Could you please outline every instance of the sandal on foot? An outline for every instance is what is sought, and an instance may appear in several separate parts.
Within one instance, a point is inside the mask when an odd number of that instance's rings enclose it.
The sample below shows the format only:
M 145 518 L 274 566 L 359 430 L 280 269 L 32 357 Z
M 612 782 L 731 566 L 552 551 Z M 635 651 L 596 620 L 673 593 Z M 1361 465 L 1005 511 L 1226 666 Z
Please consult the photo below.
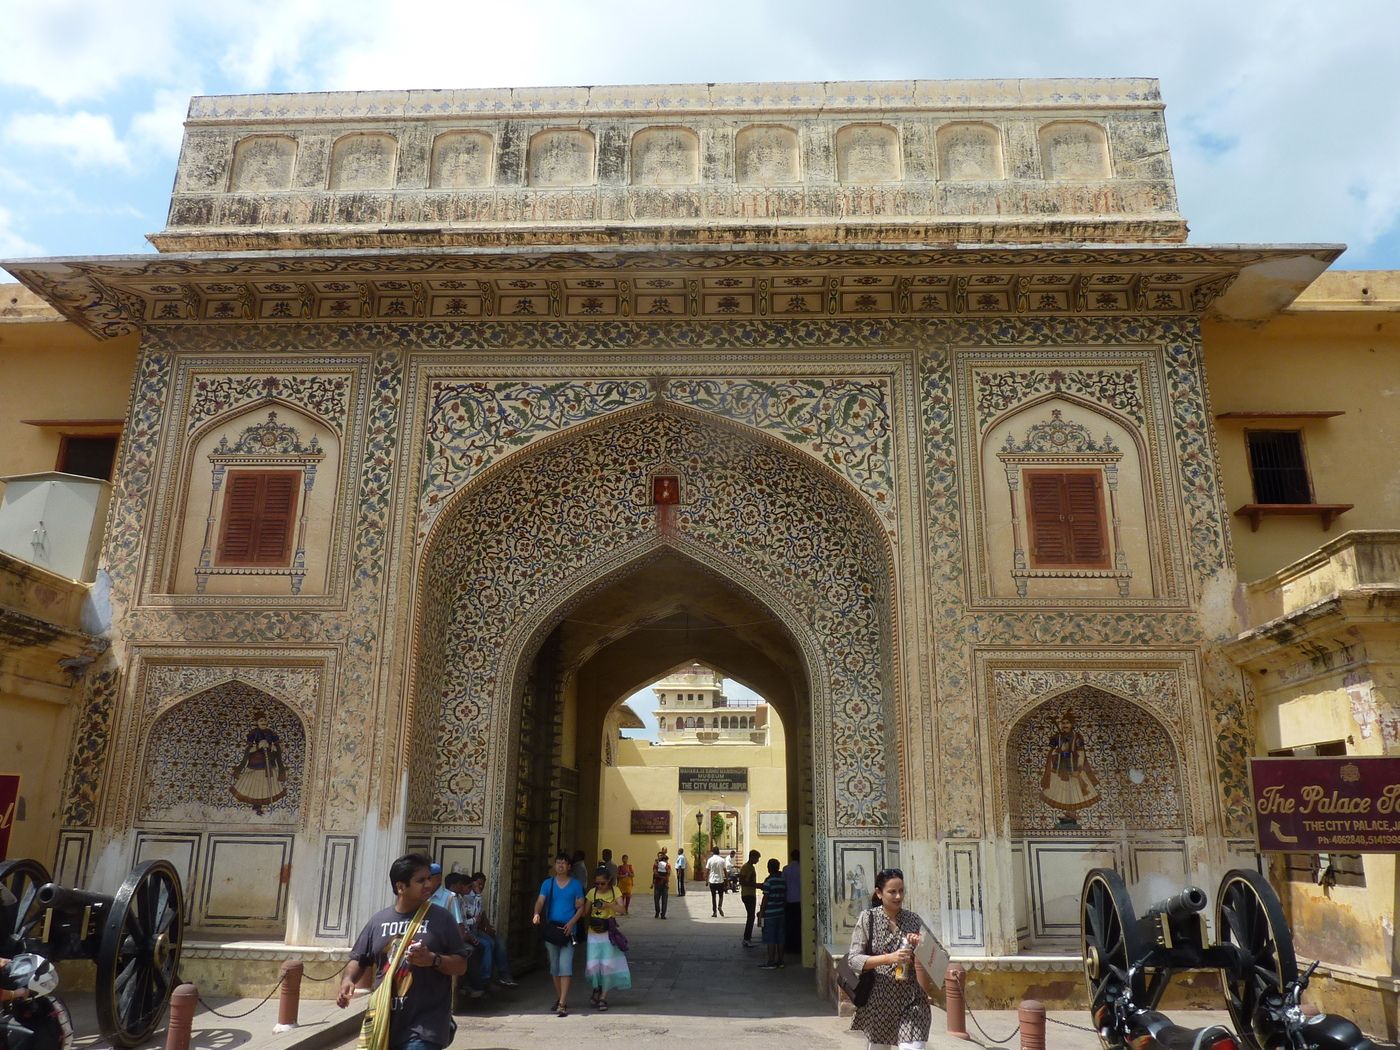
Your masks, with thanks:
M 609 1006 L 606 1000 L 602 999 L 597 1002 L 596 1009 L 600 1012 L 605 1012 L 609 1010 Z

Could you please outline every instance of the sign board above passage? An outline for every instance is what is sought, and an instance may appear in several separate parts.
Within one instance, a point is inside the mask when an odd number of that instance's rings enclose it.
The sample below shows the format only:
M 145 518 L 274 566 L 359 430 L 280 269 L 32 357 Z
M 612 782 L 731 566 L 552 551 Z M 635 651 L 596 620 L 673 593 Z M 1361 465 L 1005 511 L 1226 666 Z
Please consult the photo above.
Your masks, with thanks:
M 748 770 L 744 768 L 709 768 L 679 767 L 679 790 L 683 792 L 748 792 Z
M 1364 756 L 1254 758 L 1249 762 L 1259 852 L 1338 853 L 1400 853 L 1400 757 Z
M 666 810 L 631 810 L 630 833 L 634 835 L 670 835 L 670 813 Z

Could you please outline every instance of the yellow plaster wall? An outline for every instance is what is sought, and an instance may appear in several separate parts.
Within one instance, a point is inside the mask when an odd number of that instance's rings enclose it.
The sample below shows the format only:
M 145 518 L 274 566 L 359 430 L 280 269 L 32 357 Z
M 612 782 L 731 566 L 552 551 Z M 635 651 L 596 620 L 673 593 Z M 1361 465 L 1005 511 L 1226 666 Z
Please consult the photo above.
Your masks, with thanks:
M 768 747 L 716 744 L 650 746 L 647 740 L 616 741 L 617 765 L 602 769 L 600 830 L 596 850 L 612 848 L 615 861 L 627 853 L 638 870 L 637 894 L 645 895 L 650 885 L 645 876 L 657 852 L 665 845 L 673 859 L 682 845 L 690 858 L 697 810 L 707 814 L 716 809 L 738 810 L 744 823 L 740 857 L 753 847 L 761 852 L 760 871 L 771 856 L 787 863 L 789 836 L 758 835 L 759 811 L 788 811 L 785 741 L 776 718 Z M 724 796 L 679 791 L 679 767 L 747 768 L 749 792 Z M 672 833 L 668 836 L 632 836 L 629 821 L 633 809 L 670 811 Z M 690 877 L 694 879 L 695 861 L 690 860 Z
M 22 419 L 124 419 L 138 350 L 138 338 L 134 335 L 100 341 L 67 321 L 9 320 L 0 322 L 0 458 L 0 476 L 54 470 L 59 453 L 60 431 L 21 423 Z
M 30 857 L 50 865 L 57 847 L 58 813 L 63 776 L 68 760 L 67 748 L 53 744 L 70 740 L 73 706 L 22 697 L 10 692 L 0 692 L 0 710 L 6 729 L 0 735 L 0 773 L 17 773 L 21 776 L 20 793 L 22 802 L 11 830 L 8 850 L 0 859 Z
M 1400 525 L 1400 464 L 1394 452 L 1400 445 L 1400 311 L 1400 283 L 1365 271 L 1325 275 L 1296 305 L 1260 327 L 1206 322 L 1202 330 L 1212 412 L 1344 410 L 1345 416 L 1310 420 L 1216 420 L 1219 460 L 1229 510 L 1254 501 L 1243 430 L 1301 428 L 1316 503 L 1354 503 L 1325 534 L 1317 517 L 1268 517 L 1254 534 L 1246 520 L 1232 517 L 1233 542 L 1241 580 L 1257 580 L 1296 560 L 1345 530 L 1394 528 Z

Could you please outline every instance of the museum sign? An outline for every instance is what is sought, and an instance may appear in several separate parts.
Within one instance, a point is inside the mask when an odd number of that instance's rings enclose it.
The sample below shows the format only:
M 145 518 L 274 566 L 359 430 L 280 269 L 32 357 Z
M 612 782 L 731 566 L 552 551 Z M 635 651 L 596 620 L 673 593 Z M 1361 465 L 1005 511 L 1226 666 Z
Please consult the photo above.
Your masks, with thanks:
M 1400 757 L 1287 757 L 1250 759 L 1250 773 L 1259 852 L 1338 853 L 1392 853 L 1400 851 Z
M 707 792 L 712 793 L 748 791 L 748 770 L 744 768 L 708 768 L 680 767 L 679 772 L 679 790 L 683 792 Z

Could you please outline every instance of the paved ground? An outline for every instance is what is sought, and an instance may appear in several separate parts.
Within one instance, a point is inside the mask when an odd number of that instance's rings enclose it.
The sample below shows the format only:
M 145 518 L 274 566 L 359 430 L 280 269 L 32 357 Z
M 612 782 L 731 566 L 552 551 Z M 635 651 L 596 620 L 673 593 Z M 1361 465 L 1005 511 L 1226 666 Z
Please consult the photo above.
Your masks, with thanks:
M 624 927 L 631 942 L 632 990 L 612 993 L 609 1013 L 590 1011 L 580 952 L 569 1017 L 561 1019 L 548 1010 L 553 1001 L 553 985 L 541 971 L 529 974 L 518 990 L 494 994 L 458 1019 L 459 1029 L 452 1050 L 537 1050 L 556 1043 L 577 1050 L 717 1045 L 768 1050 L 862 1050 L 865 1040 L 816 993 L 813 971 L 791 964 L 781 971 L 761 971 L 762 948 L 742 948 L 743 906 L 731 896 L 728 917 L 710 918 L 708 895 L 692 891 L 683 898 L 671 897 L 668 920 L 653 919 L 650 898 L 635 898 L 636 908 Z M 202 1006 L 194 1018 L 193 1050 L 310 1050 L 354 1047 L 355 1019 L 329 1001 L 304 1001 L 297 1032 L 273 1036 L 277 999 L 260 1006 L 257 1000 L 211 1000 L 210 1005 L 224 1014 L 246 1016 L 223 1018 Z M 977 1011 L 985 1036 L 970 1022 L 974 1043 L 997 1050 L 991 1040 L 1011 1037 L 1016 1025 L 1015 1011 Z M 80 1050 L 100 1050 L 108 1045 L 97 1036 L 90 995 L 70 996 Z M 1047 1050 L 1101 1050 L 1094 1034 L 1052 1022 L 1047 1031 Z M 935 1008 L 930 1050 L 967 1050 L 969 1043 L 947 1037 L 945 1016 Z M 1183 1012 L 1173 1017 L 1182 1026 L 1227 1021 L 1224 1014 Z M 1083 1027 L 1088 1017 L 1080 1011 L 1053 1012 L 1050 1018 Z M 163 1026 L 145 1046 L 164 1046 Z M 1014 1036 L 1005 1045 L 1017 1048 Z

